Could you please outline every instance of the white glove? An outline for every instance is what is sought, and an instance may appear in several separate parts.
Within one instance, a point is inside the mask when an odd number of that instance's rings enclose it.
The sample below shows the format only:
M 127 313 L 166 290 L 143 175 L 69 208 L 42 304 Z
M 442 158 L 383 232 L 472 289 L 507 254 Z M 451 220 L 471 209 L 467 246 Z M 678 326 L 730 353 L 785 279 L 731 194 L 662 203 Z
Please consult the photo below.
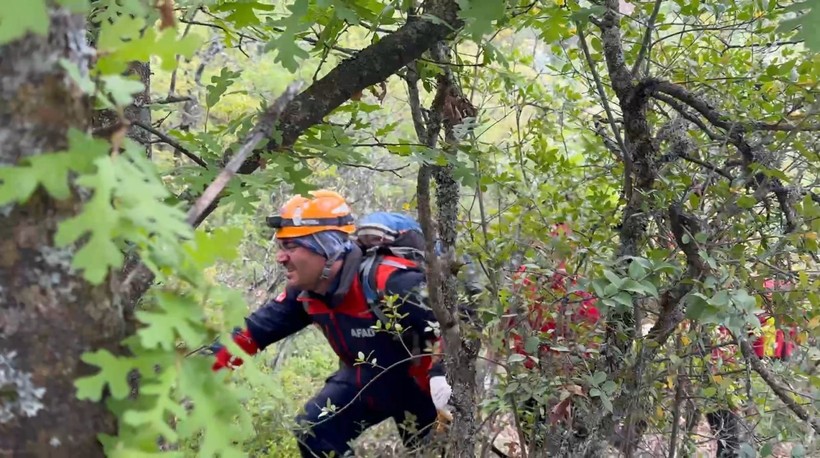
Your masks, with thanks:
M 431 398 L 437 410 L 446 410 L 445 407 L 449 401 L 452 391 L 451 387 L 444 376 L 435 376 L 430 378 L 429 382 L 430 384 Z

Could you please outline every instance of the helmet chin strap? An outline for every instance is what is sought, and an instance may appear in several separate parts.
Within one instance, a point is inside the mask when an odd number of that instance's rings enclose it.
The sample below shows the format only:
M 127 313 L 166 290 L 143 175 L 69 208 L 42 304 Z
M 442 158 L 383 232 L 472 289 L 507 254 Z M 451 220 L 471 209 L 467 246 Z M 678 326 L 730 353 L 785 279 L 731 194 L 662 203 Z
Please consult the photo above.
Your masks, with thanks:
M 328 258 L 323 268 L 322 273 L 319 280 L 321 281 L 329 279 L 332 268 L 334 263 L 338 260 L 342 253 L 337 252 L 333 256 Z M 327 248 L 322 244 L 321 239 L 313 234 L 311 235 L 327 255 L 328 252 Z
M 328 259 L 323 268 L 322 273 L 320 277 L 320 281 L 324 280 L 329 279 L 333 264 L 338 260 L 339 256 L 339 255 L 334 256 L 336 257 L 330 258 Z

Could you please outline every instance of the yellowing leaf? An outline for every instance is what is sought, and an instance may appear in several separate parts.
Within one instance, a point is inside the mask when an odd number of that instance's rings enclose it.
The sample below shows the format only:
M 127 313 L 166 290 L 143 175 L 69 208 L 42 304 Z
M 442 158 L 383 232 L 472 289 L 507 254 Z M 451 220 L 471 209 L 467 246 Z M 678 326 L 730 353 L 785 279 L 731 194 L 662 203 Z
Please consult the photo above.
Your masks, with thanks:
M 820 325 L 820 315 L 816 316 L 815 316 L 809 320 L 808 324 L 808 328 L 810 329 L 814 329 Z

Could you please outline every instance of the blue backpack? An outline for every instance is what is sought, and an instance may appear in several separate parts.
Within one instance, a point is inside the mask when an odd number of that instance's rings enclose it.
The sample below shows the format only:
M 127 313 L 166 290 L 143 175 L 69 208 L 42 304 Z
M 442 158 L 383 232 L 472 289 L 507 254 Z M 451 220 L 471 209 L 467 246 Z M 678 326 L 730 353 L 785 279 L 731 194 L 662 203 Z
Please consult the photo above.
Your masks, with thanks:
M 379 304 L 384 296 L 384 292 L 379 289 L 377 285 L 376 276 L 379 266 L 384 265 L 391 266 L 401 270 L 412 269 L 423 271 L 425 263 L 425 240 L 420 224 L 411 216 L 395 212 L 375 212 L 365 216 L 356 222 L 356 237 L 363 254 L 360 269 L 363 290 L 370 309 L 382 321 L 386 323 L 387 319 Z M 411 262 L 400 262 L 384 258 L 388 256 L 398 257 Z

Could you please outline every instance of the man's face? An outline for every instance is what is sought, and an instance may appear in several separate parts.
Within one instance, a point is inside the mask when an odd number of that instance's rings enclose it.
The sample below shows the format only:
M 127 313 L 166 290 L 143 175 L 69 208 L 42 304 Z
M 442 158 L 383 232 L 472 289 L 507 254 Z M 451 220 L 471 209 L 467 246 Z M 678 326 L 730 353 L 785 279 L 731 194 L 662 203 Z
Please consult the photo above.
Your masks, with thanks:
M 286 239 L 277 241 L 278 249 L 276 257 L 276 261 L 281 265 L 286 268 L 286 278 L 287 286 L 301 290 L 313 290 L 319 283 L 323 268 L 326 262 L 325 258 L 308 249 L 303 247 L 292 241 Z

